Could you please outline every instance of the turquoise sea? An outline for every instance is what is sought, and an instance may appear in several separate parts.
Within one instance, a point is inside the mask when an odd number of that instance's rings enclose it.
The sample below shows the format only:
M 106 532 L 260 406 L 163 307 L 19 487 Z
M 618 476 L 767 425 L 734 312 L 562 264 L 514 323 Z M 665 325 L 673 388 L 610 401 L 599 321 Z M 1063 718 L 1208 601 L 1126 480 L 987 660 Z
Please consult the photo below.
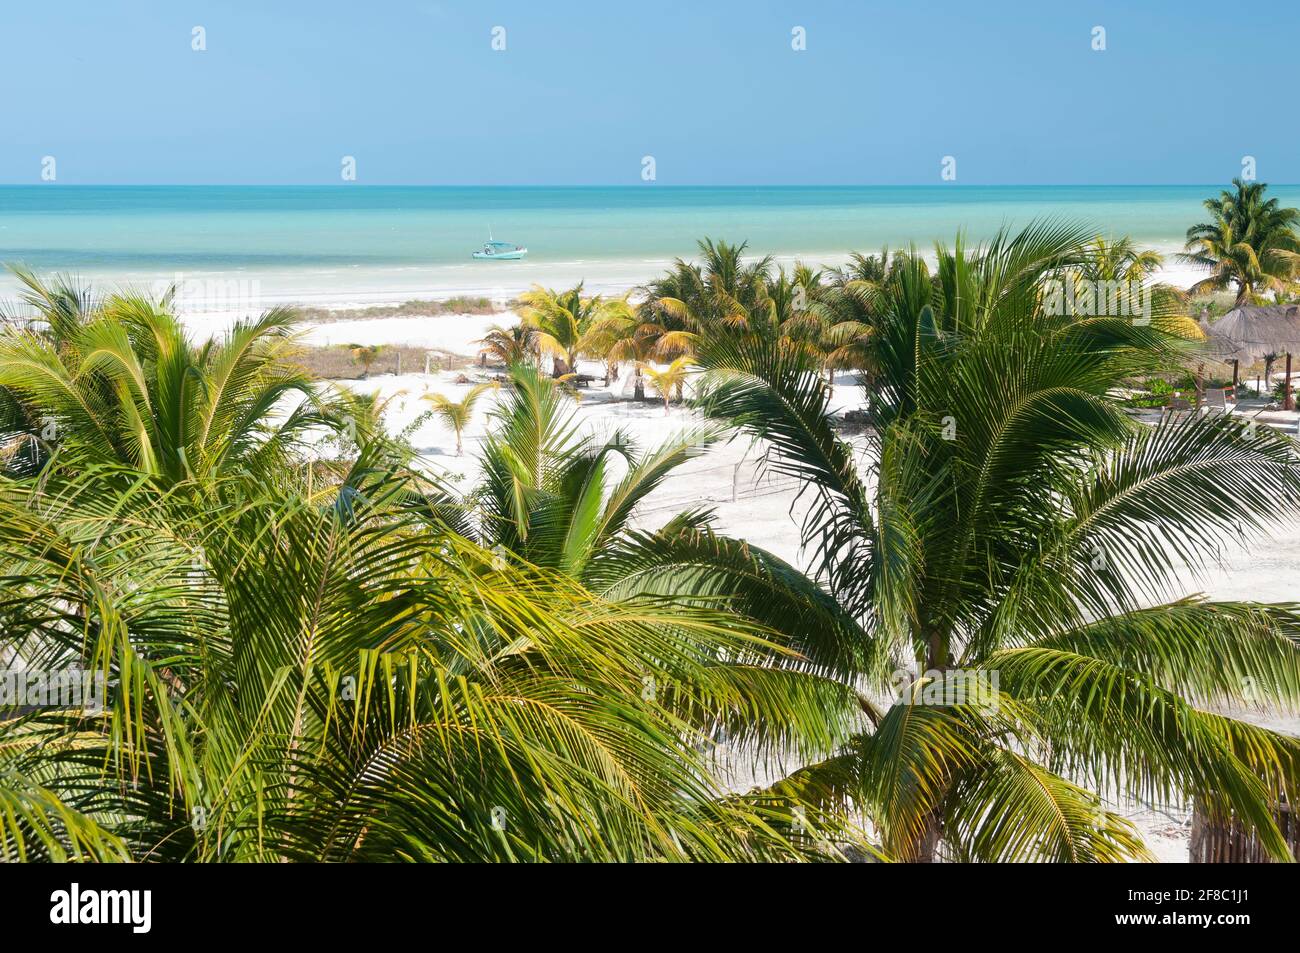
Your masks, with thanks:
M 38 270 L 69 272 L 109 284 L 146 284 L 183 277 L 256 280 L 267 299 L 322 303 L 372 301 L 466 293 L 510 295 L 534 282 L 557 285 L 581 279 L 597 290 L 618 290 L 645 281 L 676 256 L 690 257 L 703 236 L 748 242 L 754 252 L 827 263 L 842 261 L 848 251 L 952 239 L 960 227 L 974 240 L 1040 217 L 1066 218 L 1111 235 L 1126 234 L 1163 252 L 1178 249 L 1187 226 L 1201 219 L 1200 202 L 1220 186 L 949 186 L 676 188 L 654 185 L 612 188 L 167 186 L 101 187 L 52 185 L 0 187 L 0 262 L 24 262 Z M 469 256 L 492 230 L 495 237 L 528 245 L 529 258 L 518 263 L 472 261 Z M 1300 204 L 1300 186 L 1275 186 L 1270 190 L 1289 204 Z M 0 276 L 0 296 L 9 296 L 15 283 Z

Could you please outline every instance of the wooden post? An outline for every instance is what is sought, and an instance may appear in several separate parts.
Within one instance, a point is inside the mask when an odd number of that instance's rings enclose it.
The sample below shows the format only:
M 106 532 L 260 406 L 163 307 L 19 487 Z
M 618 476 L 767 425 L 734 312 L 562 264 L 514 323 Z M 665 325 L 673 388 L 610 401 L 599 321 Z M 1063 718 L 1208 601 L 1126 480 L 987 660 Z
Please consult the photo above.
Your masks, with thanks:
M 1295 409 L 1295 403 L 1291 383 L 1292 361 L 1292 355 L 1290 351 L 1286 352 L 1285 372 L 1284 397 L 1283 410 L 1291 410 Z
M 426 352 L 425 356 L 424 367 L 424 375 L 427 376 L 430 374 L 430 358 L 431 356 L 429 352 Z
M 1239 385 L 1239 359 L 1233 359 L 1233 372 L 1232 383 L 1234 399 L 1236 398 L 1237 389 Z

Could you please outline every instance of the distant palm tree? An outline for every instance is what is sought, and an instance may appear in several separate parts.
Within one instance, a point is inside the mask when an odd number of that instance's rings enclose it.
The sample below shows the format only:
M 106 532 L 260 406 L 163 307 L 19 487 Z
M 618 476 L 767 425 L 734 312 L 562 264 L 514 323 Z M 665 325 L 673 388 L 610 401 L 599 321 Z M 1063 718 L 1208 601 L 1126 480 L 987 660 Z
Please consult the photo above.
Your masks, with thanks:
M 1187 232 L 1186 253 L 1180 256 L 1182 260 L 1209 270 L 1211 274 L 1188 289 L 1192 295 L 1237 286 L 1236 307 L 1245 304 L 1264 291 L 1282 292 L 1295 277 L 1300 260 L 1299 210 L 1280 206 L 1278 198 L 1265 199 L 1266 184 L 1233 179 L 1234 191 L 1223 190 L 1218 197 L 1205 200 L 1204 206 L 1213 215 L 1210 222 L 1193 225 Z
M 479 528 L 470 535 L 486 547 L 501 546 L 533 565 L 558 569 L 584 580 L 593 560 L 631 528 L 629 522 L 636 505 L 661 484 L 678 465 L 698 455 L 717 435 L 715 427 L 686 431 L 655 450 L 639 454 L 631 438 L 621 431 L 599 441 L 582 433 L 575 402 L 561 385 L 530 367 L 517 366 L 511 370 L 513 385 L 494 410 L 482 452 L 482 478 L 468 496 Z M 611 458 L 623 459 L 627 471 L 613 490 L 606 483 Z
M 1154 283 L 1151 279 L 1164 264 L 1164 256 L 1153 250 L 1139 248 L 1129 237 L 1111 238 L 1098 235 L 1083 244 L 1078 262 L 1068 273 L 1067 278 L 1091 285 L 1088 293 L 1095 296 L 1094 309 L 1100 315 L 1117 304 L 1119 312 L 1131 317 L 1136 316 L 1137 305 L 1142 305 L 1149 313 L 1146 317 L 1157 315 L 1167 318 L 1190 317 L 1190 294 L 1167 283 Z M 1111 295 L 1125 295 L 1128 299 L 1122 303 Z M 1127 314 L 1129 305 L 1135 314 Z
M 456 452 L 458 456 L 463 453 L 462 436 L 464 430 L 472 420 L 474 407 L 485 392 L 498 389 L 499 384 L 495 381 L 473 385 L 460 401 L 454 401 L 445 395 L 437 393 L 423 395 L 423 399 L 431 404 L 433 414 L 453 429 L 456 441 Z
M 593 351 L 592 329 L 608 316 L 623 307 L 622 299 L 605 299 L 600 296 L 583 297 L 583 284 L 579 284 L 564 292 L 537 286 L 520 296 L 522 324 L 530 329 L 530 340 L 537 351 L 554 357 L 553 376 L 559 377 L 576 372 L 578 358 Z
M 688 352 L 693 335 L 688 332 L 670 332 L 662 325 L 646 318 L 649 312 L 642 308 L 633 309 L 623 298 L 619 307 L 608 309 L 602 318 L 592 325 L 589 340 L 592 351 L 601 355 L 606 363 L 606 384 L 613 380 L 621 363 L 631 361 L 635 367 L 633 400 L 640 401 L 644 399 L 643 363 L 675 347 Z
M 335 382 L 321 400 L 321 408 L 336 433 L 335 442 L 339 447 L 346 462 L 359 455 L 385 450 L 395 459 L 406 461 L 416 455 L 406 438 L 410 435 L 404 432 L 390 438 L 385 419 L 391 406 L 396 402 L 404 403 L 407 391 L 401 390 L 384 395 L 380 390 L 367 392 L 357 391 Z
M 664 403 L 665 415 L 670 413 L 670 399 L 676 392 L 677 399 L 681 401 L 684 382 L 691 372 L 691 360 L 686 357 L 679 357 L 664 368 L 658 368 L 650 364 L 643 364 L 644 372 L 651 380 Z
M 362 366 L 363 370 L 362 379 L 368 378 L 369 372 L 383 350 L 383 345 L 372 345 L 350 344 L 349 351 L 354 361 Z
M 867 255 L 857 252 L 851 253 L 849 263 L 829 270 L 827 276 L 831 284 L 841 286 L 854 282 L 863 282 L 875 285 L 882 283 L 888 276 L 895 264 L 904 260 L 897 252 L 892 259 L 888 246 L 884 246 L 878 255 Z
M 1085 243 L 1086 256 L 1079 270 L 1091 280 L 1105 281 L 1144 282 L 1164 264 L 1164 256 L 1153 250 L 1139 248 L 1129 237 L 1111 238 L 1097 235 Z
M 680 331 L 695 335 L 705 332 L 718 333 L 728 330 L 739 333 L 749 328 L 752 317 L 761 311 L 765 318 L 768 297 L 766 284 L 772 261 L 769 255 L 746 264 L 742 259 L 748 243 L 732 244 L 705 238 L 699 242 L 700 264 L 677 259 L 669 272 L 641 289 L 646 297 L 641 306 L 644 321 L 651 324 L 662 324 L 666 336 Z
M 480 353 L 490 359 L 494 363 L 508 366 L 532 360 L 536 347 L 533 337 L 534 329 L 525 324 L 521 323 L 509 328 L 493 325 L 481 340 L 477 342 L 481 345 Z
M 783 269 L 767 284 L 782 345 L 804 351 L 821 366 L 829 382 L 833 382 L 835 370 L 867 371 L 869 364 L 869 343 L 872 332 L 872 314 L 877 286 L 876 281 L 856 277 L 850 278 L 843 272 L 814 272 L 798 264 L 791 278 L 787 279 Z M 875 273 L 878 269 L 869 266 L 877 260 L 854 254 L 861 272 Z M 795 309 L 791 300 L 792 290 L 803 303 L 802 308 Z

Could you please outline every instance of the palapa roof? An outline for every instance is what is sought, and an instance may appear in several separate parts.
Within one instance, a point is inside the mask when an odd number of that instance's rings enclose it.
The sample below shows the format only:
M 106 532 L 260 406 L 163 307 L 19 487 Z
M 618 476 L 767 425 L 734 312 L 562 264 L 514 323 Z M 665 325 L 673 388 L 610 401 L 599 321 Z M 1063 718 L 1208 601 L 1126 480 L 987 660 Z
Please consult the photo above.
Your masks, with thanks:
M 1217 330 L 1216 326 L 1210 324 L 1206 318 L 1202 317 L 1198 322 L 1198 326 L 1205 337 L 1205 341 L 1201 349 L 1207 356 L 1219 361 L 1228 362 L 1235 360 L 1245 359 L 1246 355 L 1242 348 Z
M 1245 306 L 1234 309 L 1208 327 L 1204 328 L 1213 350 L 1224 346 L 1237 349 L 1227 355 L 1226 360 L 1237 358 L 1249 361 L 1259 360 L 1269 354 L 1300 353 L 1300 305 L 1278 305 L 1274 306 Z

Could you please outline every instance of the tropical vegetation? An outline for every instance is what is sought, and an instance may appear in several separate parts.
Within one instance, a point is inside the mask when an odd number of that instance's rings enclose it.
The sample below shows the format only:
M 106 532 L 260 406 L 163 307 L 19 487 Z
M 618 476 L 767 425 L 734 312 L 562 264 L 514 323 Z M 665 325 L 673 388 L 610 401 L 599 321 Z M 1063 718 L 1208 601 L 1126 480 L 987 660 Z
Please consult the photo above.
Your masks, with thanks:
M 1054 307 L 1050 287 L 1149 282 L 1160 261 L 1128 242 L 1045 222 L 985 242 L 855 256 L 838 269 L 782 268 L 719 240 L 626 299 L 534 288 L 517 328 L 492 328 L 483 348 L 507 369 L 467 484 L 440 477 L 385 420 L 392 399 L 321 385 L 293 363 L 293 313 L 275 310 L 200 345 L 188 342 L 166 296 L 94 295 L 74 282 L 19 274 L 37 318 L 1 331 L 0 661 L 32 672 L 82 670 L 102 679 L 102 705 L 0 707 L 0 857 L 31 860 L 826 860 L 1115 861 L 1152 859 L 1117 800 L 1193 804 L 1216 823 L 1244 826 L 1275 859 L 1291 857 L 1277 811 L 1300 796 L 1300 741 L 1223 713 L 1241 708 L 1300 709 L 1300 606 L 1214 601 L 1182 588 L 1228 546 L 1300 513 L 1300 454 L 1290 438 L 1224 415 L 1139 421 L 1114 396 L 1132 383 L 1186 373 L 1203 352 L 1184 294 L 1158 288 L 1142 317 Z M 759 441 L 766 472 L 795 480 L 801 567 L 725 532 L 706 507 L 644 520 L 642 506 L 688 462 L 733 438 Z M 652 447 L 622 428 L 600 437 L 584 426 L 568 384 L 582 358 L 634 365 L 639 398 L 648 379 L 665 405 L 688 398 L 698 422 Z M 841 435 L 830 384 L 847 372 L 863 384 L 865 430 L 855 445 Z M 459 437 L 487 383 L 430 406 Z M 722 769 L 743 762 L 762 779 L 742 794 Z M 1281 268 L 1286 249 L 1276 236 L 1255 252 Z
M 428 402 L 434 415 L 454 431 L 456 444 L 456 452 L 458 456 L 463 453 L 462 434 L 471 421 L 475 407 L 485 393 L 498 387 L 497 382 L 482 382 L 470 387 L 461 400 L 456 401 L 441 393 L 432 393 L 424 395 L 423 399 Z
M 1205 200 L 1204 205 L 1211 217 L 1210 221 L 1194 225 L 1187 231 L 1184 260 L 1210 272 L 1189 290 L 1192 294 L 1236 288 L 1235 307 L 1254 302 L 1268 291 L 1281 296 L 1292 287 L 1300 263 L 1300 210 L 1282 206 L 1278 197 L 1265 198 L 1266 183 L 1233 179 L 1233 191 L 1223 190 L 1219 196 Z

